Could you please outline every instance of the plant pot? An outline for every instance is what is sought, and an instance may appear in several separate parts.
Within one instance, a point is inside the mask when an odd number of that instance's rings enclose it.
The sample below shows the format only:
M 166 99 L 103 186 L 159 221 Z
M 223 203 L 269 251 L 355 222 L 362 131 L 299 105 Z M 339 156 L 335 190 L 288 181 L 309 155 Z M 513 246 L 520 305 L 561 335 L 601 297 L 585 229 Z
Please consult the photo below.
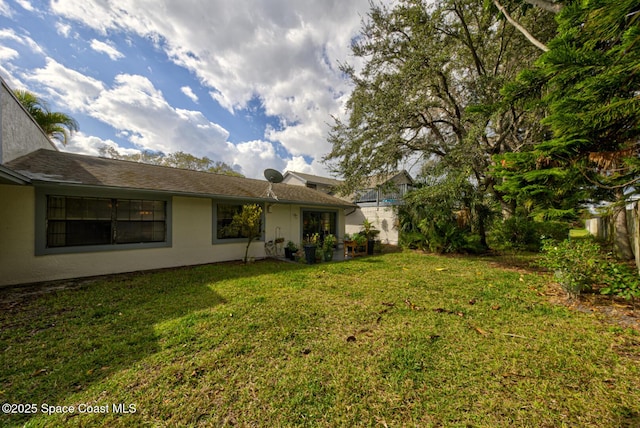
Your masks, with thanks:
M 373 255 L 374 253 L 375 240 L 368 240 L 367 243 L 367 255 Z
M 329 250 L 324 252 L 324 261 L 327 262 L 331 261 L 333 260 L 333 256 L 334 254 L 333 250 Z
M 288 259 L 291 259 L 292 257 L 292 253 L 291 249 L 287 248 L 284 249 L 285 253 L 285 257 Z
M 307 264 L 315 264 L 316 260 L 316 252 L 317 246 L 315 245 L 304 245 L 305 259 Z

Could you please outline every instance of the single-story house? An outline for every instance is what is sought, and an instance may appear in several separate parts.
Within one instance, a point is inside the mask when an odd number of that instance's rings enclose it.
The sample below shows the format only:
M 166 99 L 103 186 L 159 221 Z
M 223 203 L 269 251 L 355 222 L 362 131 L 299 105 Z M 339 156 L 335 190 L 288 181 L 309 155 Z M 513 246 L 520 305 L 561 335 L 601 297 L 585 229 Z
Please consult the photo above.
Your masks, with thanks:
M 256 258 L 267 257 L 266 242 L 281 238 L 299 243 L 307 232 L 305 225 L 321 220 L 317 231 L 344 237 L 345 213 L 354 209 L 356 205 L 309 188 L 244 178 L 61 152 L 56 148 L 18 101 L 4 81 L 0 81 L 0 201 L 0 227 L 2 243 L 0 247 L 0 286 L 236 260 L 242 259 L 247 240 L 234 235 L 227 227 L 236 211 L 244 204 L 257 203 L 263 207 L 263 237 L 251 245 L 249 256 Z
M 397 245 L 399 241 L 397 207 L 402 204 L 404 194 L 413 188 L 414 182 L 408 171 L 403 170 L 398 172 L 384 176 L 375 176 L 368 180 L 363 189 L 351 195 L 340 197 L 346 201 L 356 204 L 355 208 L 346 212 L 346 224 L 345 233 L 352 234 L 359 232 L 365 219 L 371 222 L 379 232 L 378 238 L 385 244 Z M 315 189 L 330 195 L 336 195 L 336 189 L 342 184 L 341 180 L 292 171 L 287 171 L 284 175 L 284 183 Z

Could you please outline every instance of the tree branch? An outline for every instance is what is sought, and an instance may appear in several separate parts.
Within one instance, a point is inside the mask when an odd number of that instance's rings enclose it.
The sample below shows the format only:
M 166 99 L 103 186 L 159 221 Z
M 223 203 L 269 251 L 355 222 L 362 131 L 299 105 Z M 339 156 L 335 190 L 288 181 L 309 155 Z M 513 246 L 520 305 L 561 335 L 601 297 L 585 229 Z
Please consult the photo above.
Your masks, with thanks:
M 505 7 L 500 4 L 498 0 L 493 0 L 494 4 L 505 17 L 509 23 L 515 27 L 519 31 L 535 46 L 545 52 L 549 50 L 547 46 L 534 37 L 531 33 L 514 19 L 510 15 L 505 8 Z M 538 0 L 526 0 L 531 3 Z

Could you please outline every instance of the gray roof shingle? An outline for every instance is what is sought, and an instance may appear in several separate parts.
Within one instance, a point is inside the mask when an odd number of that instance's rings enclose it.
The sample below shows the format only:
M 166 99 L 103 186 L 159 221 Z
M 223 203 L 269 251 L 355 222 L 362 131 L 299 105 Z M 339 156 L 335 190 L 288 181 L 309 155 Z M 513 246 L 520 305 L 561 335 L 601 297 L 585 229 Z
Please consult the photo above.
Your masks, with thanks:
M 274 201 L 266 195 L 270 184 L 267 181 L 161 166 L 47 150 L 38 150 L 3 165 L 5 167 L 30 179 L 34 183 L 60 183 L 134 190 L 140 190 L 199 196 L 262 201 Z M 273 187 L 273 192 L 278 198 L 279 202 L 348 207 L 356 206 L 345 201 L 305 187 L 276 183 Z

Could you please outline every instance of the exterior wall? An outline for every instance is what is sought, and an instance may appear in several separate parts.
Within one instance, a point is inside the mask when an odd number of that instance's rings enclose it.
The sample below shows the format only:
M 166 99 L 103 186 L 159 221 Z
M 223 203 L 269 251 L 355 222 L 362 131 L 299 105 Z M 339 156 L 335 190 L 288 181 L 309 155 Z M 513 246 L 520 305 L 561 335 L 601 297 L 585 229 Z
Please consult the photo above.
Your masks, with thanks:
M 266 220 L 267 228 L 265 232 L 265 241 L 270 241 L 274 240 L 278 237 L 284 237 L 284 246 L 290 240 L 294 242 L 297 246 L 300 246 L 303 238 L 302 233 L 302 209 L 321 210 L 326 209 L 332 211 L 337 211 L 337 236 L 340 241 L 344 238 L 346 220 L 343 209 L 315 207 L 296 205 L 274 204 L 267 207 Z
M 285 174 L 283 181 L 284 184 L 294 185 L 307 187 L 307 183 L 300 178 L 291 174 Z M 311 183 L 315 185 L 314 189 L 321 192 L 326 194 L 330 194 L 333 189 L 331 185 L 320 183 Z
M 363 221 L 367 219 L 373 223 L 376 229 L 380 231 L 378 238 L 382 243 L 387 244 L 398 245 L 399 235 L 396 225 L 397 217 L 394 208 L 390 206 L 382 206 L 378 207 L 361 207 L 351 214 L 346 217 L 347 224 L 346 227 L 346 233 L 351 234 L 357 233 L 361 230 Z
M 290 174 L 285 174 L 283 181 L 284 184 L 295 185 L 302 186 L 306 186 L 306 183 L 300 179 L 300 178 Z
M 0 185 L 0 242 L 0 286 L 128 272 L 170 267 L 176 267 L 242 259 L 246 245 L 245 241 L 213 245 L 213 205 L 211 199 L 191 197 L 173 197 L 171 206 L 172 234 L 171 247 L 88 252 L 83 252 L 82 247 L 78 247 L 78 252 L 61 254 L 35 255 L 36 192 L 33 186 Z M 298 205 L 273 204 L 265 211 L 265 241 L 274 240 L 277 235 L 299 244 L 301 240 L 301 211 L 303 207 Z M 252 242 L 248 257 L 263 258 L 266 254 L 263 240 Z M 338 233 L 344 235 L 345 216 L 343 210 L 338 209 Z
M 297 244 L 300 242 L 301 237 L 300 220 L 299 222 L 300 210 L 299 206 L 279 204 L 268 204 L 266 211 L 266 220 L 265 241 L 273 241 L 278 237 L 284 238 L 284 245 L 290 240 Z
M 39 149 L 46 149 L 55 150 L 54 146 L 39 127 L 26 112 L 4 82 L 0 80 L 0 120 L 1 124 L 0 143 L 0 164 L 5 163 Z
M 1 238 L 0 253 L 0 286 L 143 270 L 199 264 L 241 259 L 244 254 L 245 244 L 241 242 L 212 245 L 212 207 L 211 200 L 203 198 L 173 197 L 172 216 L 172 247 L 110 251 L 88 252 L 35 256 L 35 189 L 30 186 L 0 185 L 0 227 Z M 253 242 L 248 256 L 258 258 L 265 257 L 263 241 Z

